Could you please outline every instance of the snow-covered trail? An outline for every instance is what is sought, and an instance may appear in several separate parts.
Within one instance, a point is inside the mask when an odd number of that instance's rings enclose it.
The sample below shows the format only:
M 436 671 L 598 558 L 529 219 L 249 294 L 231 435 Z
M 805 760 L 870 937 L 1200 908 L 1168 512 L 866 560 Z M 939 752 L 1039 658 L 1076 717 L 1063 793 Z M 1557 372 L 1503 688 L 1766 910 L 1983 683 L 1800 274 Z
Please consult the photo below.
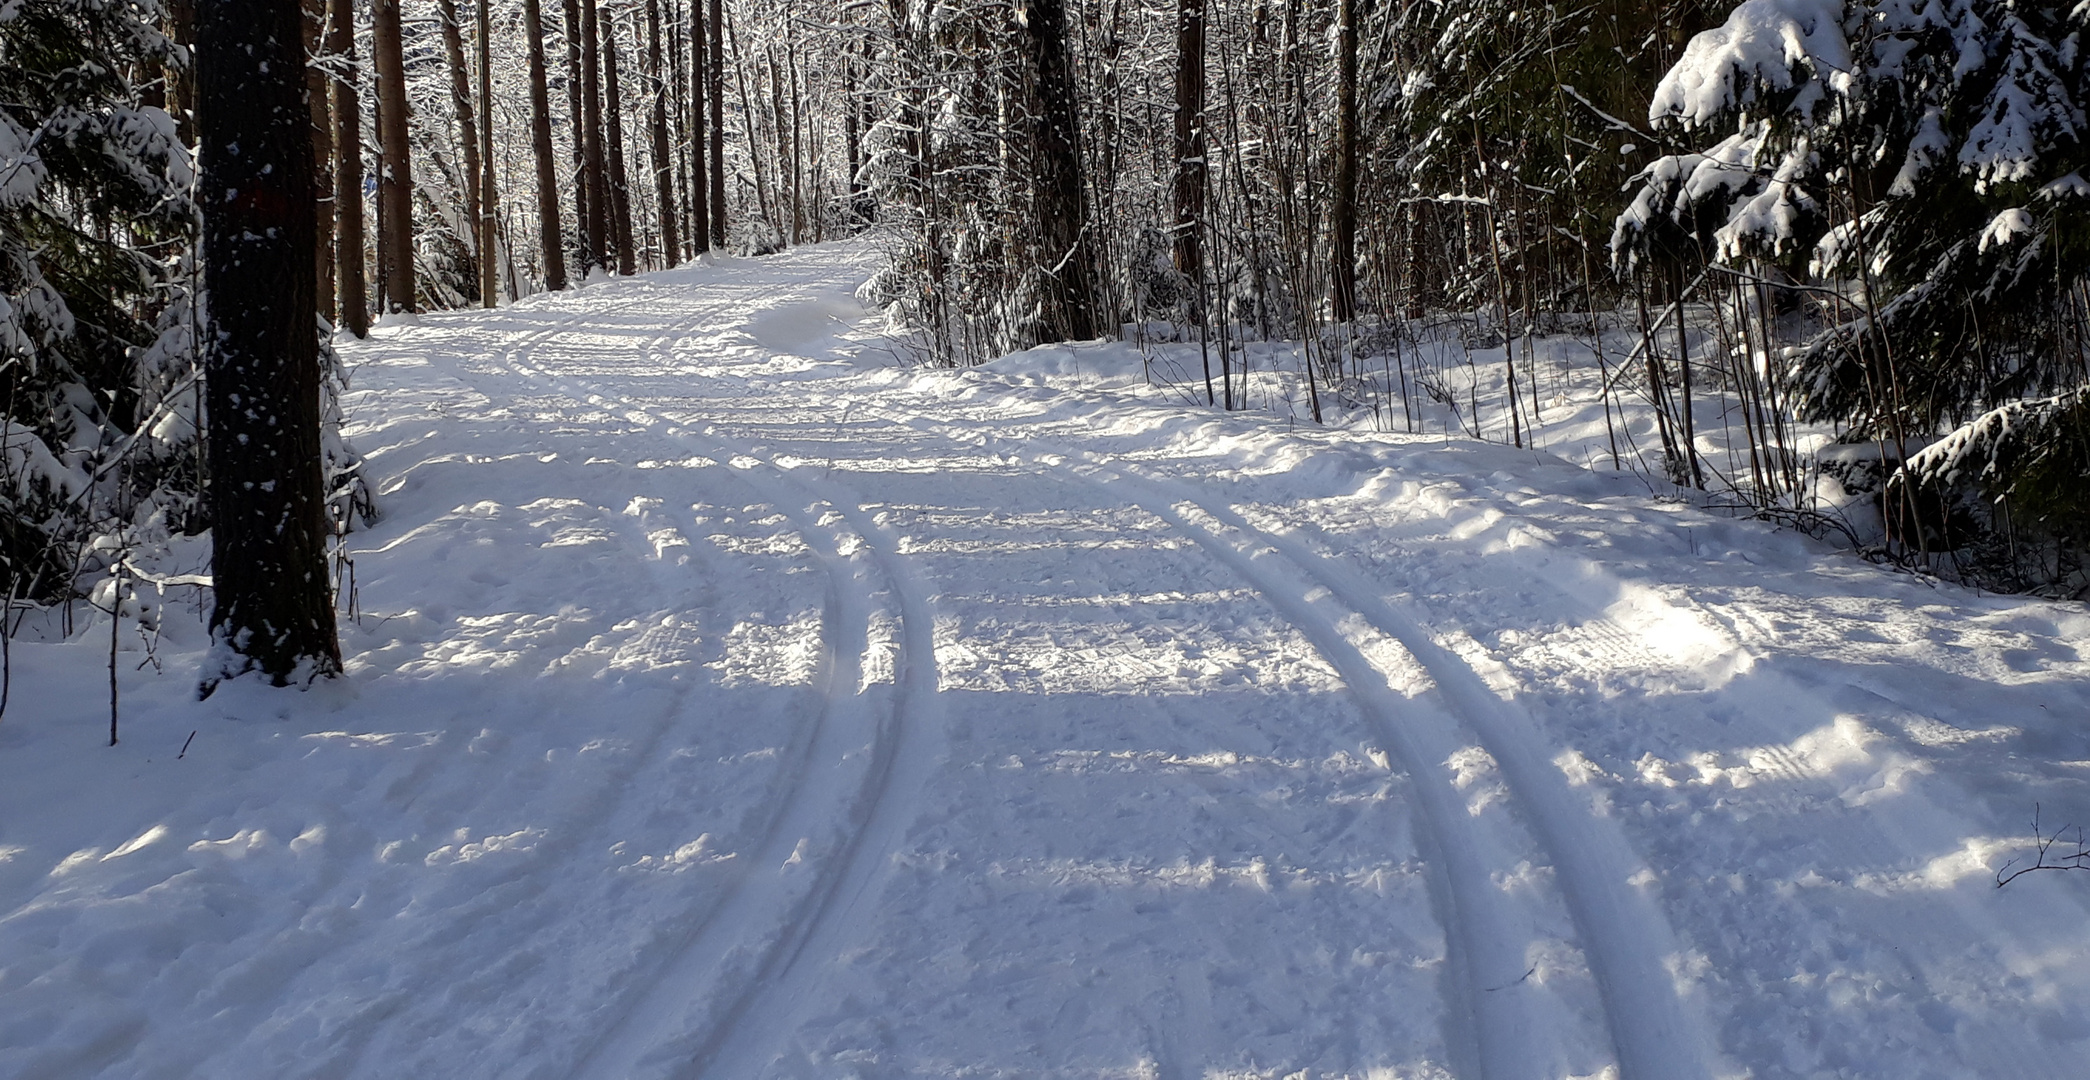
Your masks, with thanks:
M 838 245 L 622 280 L 492 313 L 449 313 L 354 344 L 356 437 L 381 482 L 387 519 L 359 539 L 350 680 L 300 696 L 234 685 L 204 704 L 185 700 L 194 642 L 170 629 L 163 674 L 125 674 L 126 743 L 94 747 L 107 636 L 16 648 L 16 695 L 0 743 L 0 1076 L 899 1077 L 903 1076 L 1392 1077 L 2076 1076 L 2090 1031 L 2090 876 L 2035 874 L 1998 893 L 1990 871 L 2023 846 L 2035 802 L 2049 826 L 2090 819 L 2090 619 L 2078 608 L 1929 587 L 1756 524 L 1717 519 L 1613 477 L 1500 446 L 1312 431 L 1174 406 L 1106 373 L 1126 355 L 1109 347 L 1041 350 L 961 375 L 899 369 L 849 296 L 871 256 Z

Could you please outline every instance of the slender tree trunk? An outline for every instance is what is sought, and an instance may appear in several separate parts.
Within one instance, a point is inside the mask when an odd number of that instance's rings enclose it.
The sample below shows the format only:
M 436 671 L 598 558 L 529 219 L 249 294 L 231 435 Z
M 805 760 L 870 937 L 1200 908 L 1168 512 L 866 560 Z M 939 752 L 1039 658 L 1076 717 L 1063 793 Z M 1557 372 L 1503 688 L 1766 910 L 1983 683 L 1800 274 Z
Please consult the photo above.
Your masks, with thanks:
M 797 214 L 795 181 L 793 175 L 795 168 L 788 142 L 789 134 L 784 93 L 782 87 L 782 66 L 772 49 L 765 49 L 769 79 L 771 135 L 775 150 L 776 229 L 781 237 L 789 224 L 788 242 L 794 245 L 799 242 L 799 228 L 795 221 Z
M 330 237 L 333 228 L 332 131 L 327 73 L 319 63 L 309 62 L 304 67 L 306 96 L 309 113 L 309 133 L 314 171 L 315 215 L 315 236 Z M 315 304 L 319 313 L 331 323 L 336 321 L 333 307 L 336 290 L 333 244 L 317 241 L 314 245 Z M 307 57 L 316 60 L 323 55 L 323 39 L 326 26 L 326 0 L 301 0 L 303 47 Z
M 382 182 L 385 172 L 382 139 L 384 124 L 383 98 L 377 89 L 374 58 L 371 65 L 372 81 L 369 97 L 372 113 L 371 131 L 378 141 L 372 148 L 378 170 L 377 179 L 372 181 L 372 257 L 374 300 L 374 311 L 381 316 L 390 310 L 386 302 L 386 291 L 389 280 L 389 234 L 386 227 L 387 197 Z
M 567 287 L 565 260 L 559 213 L 557 171 L 551 128 L 547 65 L 543 40 L 541 0 L 525 0 L 524 17 L 530 81 L 532 137 L 538 204 L 538 221 L 546 287 L 556 292 Z
M 476 0 L 476 24 L 478 83 L 478 97 L 481 123 L 479 129 L 479 169 L 475 181 L 479 186 L 479 216 L 474 224 L 478 234 L 477 246 L 480 253 L 480 291 L 483 305 L 490 309 L 497 305 L 499 291 L 496 262 L 498 243 L 496 228 L 499 212 L 493 153 L 493 116 L 491 96 L 490 0 Z
M 1330 310 L 1334 322 L 1345 323 L 1354 320 L 1356 301 L 1356 197 L 1360 135 L 1359 128 L 1357 56 L 1361 0 L 1338 0 L 1337 35 L 1337 123 L 1334 174 L 1330 196 Z
M 222 679 L 257 669 L 277 686 L 341 671 L 327 568 L 312 248 L 316 247 L 313 175 L 300 7 L 261 0 L 215 0 L 201 6 L 197 32 L 199 114 L 205 199 L 203 238 L 205 285 L 211 298 L 206 350 L 209 476 L 214 582 L 210 628 L 218 653 L 203 675 L 206 694 Z
M 176 123 L 177 137 L 184 146 L 196 146 L 195 118 L 196 86 L 192 60 L 190 65 L 171 65 L 166 70 L 166 96 L 168 109 Z M 170 39 L 194 55 L 196 11 L 195 0 L 168 0 L 166 7 L 166 31 Z
M 666 0 L 666 7 L 662 14 L 669 66 L 668 85 L 670 136 L 674 157 L 675 187 L 680 201 L 677 208 L 678 234 L 685 242 L 675 257 L 679 260 L 695 256 L 695 227 L 691 197 L 694 179 L 689 108 L 691 83 L 686 53 L 687 24 L 684 18 L 680 0 Z
M 603 137 L 611 219 L 610 228 L 619 274 L 628 276 L 636 272 L 632 222 L 624 148 L 619 70 L 619 47 L 615 20 L 613 16 L 599 17 L 601 34 L 602 64 L 606 98 Z
M 792 216 L 792 244 L 802 244 L 810 223 L 806 202 L 806 175 L 808 171 L 804 150 L 803 88 L 800 82 L 794 42 L 790 35 L 788 21 L 784 53 L 790 100 L 790 131 L 788 143 L 790 154 L 789 176 Z
M 728 230 L 725 184 L 723 101 L 724 25 L 721 0 L 709 0 L 709 28 L 710 52 L 708 101 L 709 105 L 711 242 L 713 247 L 722 249 L 727 246 Z
M 481 212 L 478 176 L 480 163 L 479 139 L 470 86 L 470 79 L 464 56 L 461 25 L 454 0 L 437 0 L 438 20 L 447 63 L 452 104 L 458 127 L 463 170 L 462 184 L 465 207 L 465 222 L 473 252 L 474 270 L 471 279 L 476 287 L 480 276 L 476 268 L 489 263 L 486 252 L 479 247 L 479 224 Z
M 583 281 L 599 262 L 596 257 L 597 241 L 594 231 L 594 204 L 593 177 L 587 165 L 587 110 L 583 102 L 586 85 L 583 75 L 584 39 L 580 0 L 563 0 L 567 71 L 566 83 L 577 224 L 576 233 L 578 272 Z
M 771 211 L 770 190 L 761 159 L 761 143 L 755 125 L 757 114 L 748 85 L 747 67 L 733 27 L 729 21 L 727 31 L 734 59 L 737 89 L 740 97 L 743 134 L 753 175 L 758 214 L 772 234 L 781 232 Z
M 597 0 L 581 0 L 583 137 L 585 141 L 585 170 L 589 217 L 587 235 L 591 245 L 590 258 L 593 266 L 607 267 L 612 243 L 609 230 L 611 198 L 604 150 L 599 22 Z
M 689 33 L 690 47 L 690 133 L 693 165 L 689 187 L 692 220 L 691 237 L 693 250 L 699 255 L 712 249 L 710 161 L 709 140 L 710 118 L 707 103 L 710 99 L 712 67 L 709 44 L 710 38 L 705 17 L 706 7 L 704 0 L 691 0 Z
M 400 0 L 374 0 L 373 48 L 375 53 L 380 111 L 381 169 L 378 192 L 382 204 L 380 226 L 384 233 L 384 303 L 389 311 L 414 312 L 417 308 L 413 252 L 412 187 L 408 126 L 408 111 L 402 48 Z
M 366 257 L 360 103 L 354 34 L 355 0 L 331 0 L 327 32 L 327 51 L 339 67 L 330 81 L 332 97 L 332 119 L 335 126 L 334 215 L 333 239 L 338 283 L 340 325 L 359 338 L 367 336 L 369 324 L 365 272 Z
M 652 101 L 651 120 L 651 152 L 662 241 L 662 262 L 664 266 L 673 266 L 679 261 L 681 248 L 674 183 L 674 163 L 669 136 L 667 103 L 669 86 L 661 39 L 661 22 L 658 0 L 647 0 L 648 52 Z
M 1046 282 L 1044 316 L 1046 341 L 1089 339 L 1099 335 L 1094 287 L 1094 257 L 1087 219 L 1087 198 L 1082 171 L 1078 98 L 1066 43 L 1066 22 L 1064 0 L 1032 0 L 1027 17 L 1027 44 L 1036 78 L 1039 113 L 1034 125 L 1035 135 L 1040 238 Z
M 844 62 L 844 139 L 847 199 L 844 209 L 844 222 L 853 230 L 862 223 L 861 202 L 863 190 L 859 180 L 862 168 L 862 146 L 859 122 L 858 83 L 859 71 L 857 59 L 852 51 L 846 55 Z
M 1208 190 L 1206 147 L 1205 0 L 1180 0 L 1177 27 L 1177 67 L 1175 83 L 1175 151 L 1173 251 L 1175 269 L 1195 288 L 1190 317 L 1201 327 L 1204 323 L 1202 227 Z

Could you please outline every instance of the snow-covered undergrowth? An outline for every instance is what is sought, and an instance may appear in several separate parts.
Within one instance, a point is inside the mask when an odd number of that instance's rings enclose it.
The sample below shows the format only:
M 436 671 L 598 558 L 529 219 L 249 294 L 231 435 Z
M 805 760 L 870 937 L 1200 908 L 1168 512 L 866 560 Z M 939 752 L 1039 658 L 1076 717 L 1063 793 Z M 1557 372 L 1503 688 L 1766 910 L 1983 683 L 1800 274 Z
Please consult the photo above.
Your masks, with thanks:
M 1993 872 L 2029 847 L 2029 822 L 2090 822 L 2090 616 L 2079 606 L 1980 595 L 1881 570 L 1810 538 L 1655 495 L 1635 474 L 1585 466 L 1566 414 L 1546 413 L 1539 452 L 1443 434 L 1381 434 L 1184 406 L 1179 389 L 1147 386 L 1137 349 L 1045 348 L 962 373 L 905 369 L 848 299 L 870 256 L 834 245 L 605 283 L 496 312 L 435 314 L 342 348 L 356 375 L 348 417 L 387 516 L 352 541 L 360 618 L 343 626 L 349 677 L 303 694 L 237 684 L 192 701 L 201 636 L 170 616 L 152 668 L 127 630 L 117 636 L 123 743 L 106 749 L 109 624 L 14 649 L 12 698 L 0 727 L 0 1075 L 32 1077 L 1219 1076 L 1403 1077 L 2076 1076 L 2090 1033 L 2090 875 L 2034 874 L 1996 891 Z

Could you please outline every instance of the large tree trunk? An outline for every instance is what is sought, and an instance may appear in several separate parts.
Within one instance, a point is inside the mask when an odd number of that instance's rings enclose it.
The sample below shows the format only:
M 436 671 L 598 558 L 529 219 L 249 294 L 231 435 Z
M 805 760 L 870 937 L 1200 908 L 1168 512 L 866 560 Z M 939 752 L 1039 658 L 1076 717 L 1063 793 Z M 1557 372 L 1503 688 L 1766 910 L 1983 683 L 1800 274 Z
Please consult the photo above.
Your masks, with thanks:
M 491 309 L 497 305 L 499 291 L 496 271 L 497 239 L 496 224 L 500 218 L 494 171 L 490 57 L 490 0 L 476 0 L 476 19 L 478 94 L 481 122 L 478 133 L 480 167 L 474 181 L 479 187 L 479 215 L 474 225 L 478 235 L 477 245 L 480 253 L 480 289 L 483 306 Z
M 669 86 L 661 41 L 661 22 L 658 0 L 647 0 L 648 58 L 652 99 L 651 119 L 651 151 L 662 242 L 662 265 L 671 267 L 679 262 L 681 249 L 674 184 L 674 163 L 669 136 L 667 104 Z
M 535 161 L 539 227 L 546 286 L 555 291 L 567 288 L 566 271 L 559 212 L 556 165 L 551 130 L 547 67 L 543 40 L 541 0 L 525 0 L 525 29 L 529 58 L 533 154 Z
M 583 75 L 584 40 L 580 0 L 563 0 L 567 74 L 566 85 L 576 208 L 576 249 L 579 275 L 584 280 L 598 263 L 596 258 L 597 242 L 592 230 L 594 219 L 592 178 L 587 163 L 587 110 L 582 100 L 586 84 Z
M 402 50 L 400 0 L 374 0 L 373 48 L 375 53 L 379 101 L 380 175 L 379 179 L 380 221 L 386 257 L 383 261 L 384 303 L 388 311 L 412 313 L 417 310 L 413 251 L 412 184 L 408 127 L 408 110 Z
M 478 177 L 480 161 L 479 140 L 470 87 L 470 80 L 464 57 L 461 27 L 454 0 L 437 0 L 438 21 L 447 63 L 453 109 L 459 129 L 459 139 L 463 168 L 461 182 L 465 204 L 465 231 L 469 234 L 475 266 L 488 264 L 487 253 L 478 248 L 478 224 L 481 212 Z M 475 272 L 471 279 L 476 283 L 479 275 Z
M 317 62 L 305 65 L 306 99 L 309 111 L 309 134 L 314 171 L 315 215 L 315 236 L 330 237 L 333 227 L 332 136 L 327 73 Z M 329 242 L 315 242 L 314 250 L 315 303 L 320 314 L 335 322 L 333 306 L 336 289 L 333 247 Z M 303 47 L 308 57 L 321 57 L 326 20 L 326 0 L 301 0 Z
M 1356 303 L 1356 201 L 1360 135 L 1359 128 L 1357 55 L 1361 0 L 1338 0 L 1337 37 L 1337 122 L 1334 177 L 1330 197 L 1330 315 L 1339 324 L 1354 320 Z
M 327 51 L 341 67 L 330 81 L 332 96 L 332 119 L 335 126 L 334 212 L 334 242 L 338 287 L 340 325 L 359 338 L 368 335 L 369 323 L 365 273 L 365 233 L 360 105 L 353 24 L 355 0 L 331 0 L 327 31 Z
M 699 255 L 711 249 L 711 200 L 708 103 L 710 95 L 710 52 L 704 0 L 691 0 L 689 36 L 690 40 L 690 135 L 693 165 L 689 190 L 691 209 L 691 240 L 693 250 Z
M 603 135 L 610 215 L 610 232 L 619 274 L 628 276 L 636 272 L 636 266 L 624 145 L 619 67 L 619 49 L 615 16 L 600 19 L 603 76 L 605 89 L 605 120 Z
M 709 28 L 710 50 L 708 103 L 710 108 L 710 201 L 712 246 L 723 249 L 727 243 L 727 215 L 725 191 L 723 98 L 724 24 L 721 0 L 709 0 Z
M 604 148 L 600 62 L 599 16 L 595 0 L 581 0 L 582 97 L 586 187 L 588 194 L 588 239 L 591 246 L 589 254 L 592 266 L 607 266 L 611 243 L 609 232 L 610 198 Z
M 313 169 L 299 6 L 261 0 L 215 0 L 201 6 L 197 28 L 202 189 L 209 192 L 203 220 L 204 280 L 210 298 L 206 361 L 209 425 L 207 444 L 214 580 L 210 629 L 218 650 L 202 676 L 206 694 L 222 679 L 257 669 L 277 685 L 339 672 L 341 665 L 326 563 L 327 528 L 320 446 L 319 371 L 312 268 L 315 240 Z
M 1174 265 L 1193 290 L 1190 317 L 1201 326 L 1204 322 L 1202 227 L 1208 189 L 1206 154 L 1205 0 L 1180 0 L 1178 12 L 1177 63 L 1175 82 L 1175 152 L 1173 250 Z
M 1066 24 L 1064 0 L 1032 0 L 1028 13 L 1026 41 L 1036 79 L 1039 114 L 1034 125 L 1041 251 L 1044 258 L 1044 341 L 1077 340 L 1098 337 L 1098 316 L 1094 291 L 1094 254 L 1087 226 L 1087 201 L 1082 172 L 1078 99 L 1065 39 Z

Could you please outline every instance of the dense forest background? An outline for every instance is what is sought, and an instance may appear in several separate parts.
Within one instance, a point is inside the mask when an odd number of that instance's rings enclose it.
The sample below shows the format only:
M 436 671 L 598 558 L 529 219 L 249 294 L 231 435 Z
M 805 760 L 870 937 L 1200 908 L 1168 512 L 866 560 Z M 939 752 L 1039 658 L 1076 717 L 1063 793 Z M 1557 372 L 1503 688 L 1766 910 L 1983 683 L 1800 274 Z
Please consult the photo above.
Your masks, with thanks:
M 867 233 L 891 258 L 862 292 L 921 363 L 960 366 L 1063 339 L 1197 342 L 1203 399 L 1218 408 L 1248 407 L 1251 345 L 1277 343 L 1313 420 L 1369 414 L 1381 429 L 1415 431 L 1426 406 L 1453 412 L 1466 433 L 1527 443 L 1561 375 L 1540 362 L 1542 341 L 1590 341 L 1606 419 L 1652 409 L 1656 439 L 1611 449 L 1609 464 L 1852 544 L 1879 560 L 2005 589 L 2083 595 L 2090 524 L 2090 328 L 2081 31 L 2090 11 L 2003 1 L 1748 0 L 1745 4 L 1382 0 L 762 0 L 306 0 L 304 18 L 320 250 L 313 269 L 323 336 L 681 263 L 718 250 L 746 256 Z M 206 530 L 196 230 L 211 201 L 195 187 L 194 0 L 23 0 L 0 8 L 0 535 L 8 610 L 81 598 L 141 615 L 134 552 Z M 326 465 L 337 530 L 370 508 L 331 403 Z M 1446 363 L 1498 368 L 1487 395 L 1447 390 Z M 1718 462 L 1698 425 L 1708 399 L 1733 431 Z M 343 377 L 322 347 L 328 403 Z

